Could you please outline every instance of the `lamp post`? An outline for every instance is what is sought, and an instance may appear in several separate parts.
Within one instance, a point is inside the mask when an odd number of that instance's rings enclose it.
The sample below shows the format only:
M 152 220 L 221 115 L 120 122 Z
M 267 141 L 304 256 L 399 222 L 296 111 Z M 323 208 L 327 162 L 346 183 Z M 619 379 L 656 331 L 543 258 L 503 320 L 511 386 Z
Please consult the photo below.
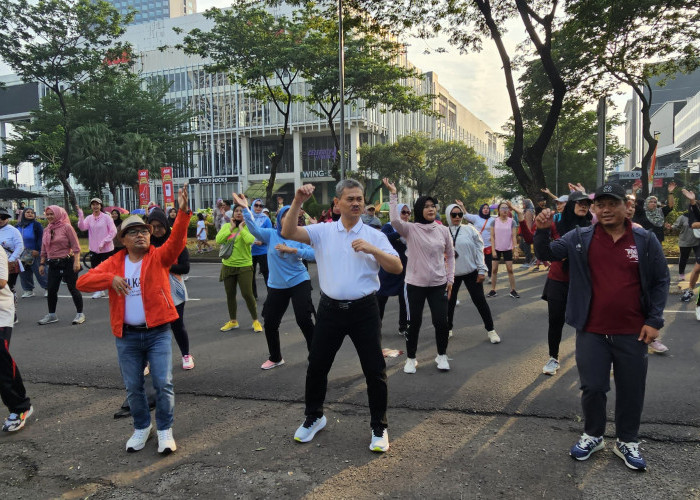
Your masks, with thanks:
M 340 111 L 340 179 L 345 180 L 345 117 L 344 82 L 344 41 L 343 18 L 343 5 L 342 0 L 338 0 L 338 18 L 339 40 L 339 77 Z

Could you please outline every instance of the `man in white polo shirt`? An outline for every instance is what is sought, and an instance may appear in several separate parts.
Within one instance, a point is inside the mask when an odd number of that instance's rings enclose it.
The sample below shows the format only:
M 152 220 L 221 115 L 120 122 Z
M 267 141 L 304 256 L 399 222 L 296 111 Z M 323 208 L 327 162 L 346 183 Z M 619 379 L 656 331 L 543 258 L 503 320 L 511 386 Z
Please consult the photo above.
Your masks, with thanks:
M 385 363 L 381 348 L 379 308 L 375 294 L 379 287 L 378 273 L 380 266 L 389 273 L 398 274 L 402 271 L 402 265 L 397 253 L 383 233 L 363 224 L 360 218 L 363 213 L 364 202 L 362 185 L 357 180 L 349 179 L 337 183 L 334 204 L 340 209 L 341 217 L 338 221 L 301 227 L 291 224 L 282 226 L 282 237 L 311 245 L 315 250 L 320 286 L 322 292 L 307 371 L 305 397 L 306 406 L 304 423 L 297 429 L 294 439 L 299 442 L 309 442 L 326 424 L 323 408 L 327 386 L 327 378 L 336 354 L 346 335 L 350 336 L 358 354 L 366 380 L 371 419 L 372 436 L 370 447 L 371 451 L 384 452 L 389 448 L 386 413 L 388 397 Z M 308 184 L 299 188 L 287 216 L 288 220 L 297 220 L 302 204 L 311 197 L 315 186 Z

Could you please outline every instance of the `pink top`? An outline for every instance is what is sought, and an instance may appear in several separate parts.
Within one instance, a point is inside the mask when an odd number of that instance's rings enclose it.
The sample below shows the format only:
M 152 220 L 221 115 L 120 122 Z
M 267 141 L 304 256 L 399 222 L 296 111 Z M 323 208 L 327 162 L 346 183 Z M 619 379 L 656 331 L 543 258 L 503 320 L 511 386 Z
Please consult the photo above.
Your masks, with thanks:
M 505 222 L 498 217 L 494 222 L 493 226 L 494 230 L 494 239 L 493 246 L 498 251 L 504 251 L 513 250 L 513 218 L 507 218 Z
M 41 252 L 41 260 L 52 259 L 60 259 L 80 253 L 80 247 L 77 235 L 70 223 L 68 216 L 64 209 L 55 205 L 52 205 L 46 208 L 53 211 L 55 218 L 54 222 L 49 224 L 43 232 Z
M 103 212 L 96 217 L 92 214 L 85 218 L 82 210 L 78 208 L 78 228 L 83 231 L 88 231 L 89 250 L 96 253 L 102 253 L 111 252 L 114 248 L 113 240 L 117 233 L 116 227 L 111 216 Z
M 392 225 L 398 233 L 406 239 L 408 264 L 406 268 L 405 282 L 412 285 L 425 287 L 442 285 L 454 282 L 454 275 L 455 263 L 453 242 L 448 228 L 435 222 L 426 224 L 403 222 L 400 218 L 397 208 L 397 197 L 394 193 L 390 195 L 390 219 Z

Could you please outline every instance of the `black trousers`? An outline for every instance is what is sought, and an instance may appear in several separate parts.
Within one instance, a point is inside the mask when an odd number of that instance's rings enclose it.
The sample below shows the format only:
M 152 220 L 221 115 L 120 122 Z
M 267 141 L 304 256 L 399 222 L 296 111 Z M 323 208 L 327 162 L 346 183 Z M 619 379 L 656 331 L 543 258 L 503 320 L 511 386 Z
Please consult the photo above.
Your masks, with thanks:
M 184 324 L 184 310 L 186 302 L 183 302 L 175 307 L 178 314 L 179 318 L 170 324 L 173 335 L 183 356 L 190 354 L 189 347 L 189 339 L 187 330 Z
M 645 343 L 637 340 L 638 335 L 606 335 L 577 331 L 576 338 L 576 362 L 580 378 L 582 394 L 581 399 L 584 418 L 584 431 L 591 436 L 599 437 L 604 434 L 606 422 L 606 413 L 607 393 L 610 389 L 610 367 L 612 363 L 616 389 L 615 418 L 617 439 L 624 442 L 637 442 L 644 400 L 648 358 L 648 349 Z
M 487 253 L 489 254 L 484 253 L 485 266 L 486 264 L 488 271 L 488 277 L 491 278 L 492 274 L 492 266 L 493 254 L 491 253 Z
M 399 331 L 406 331 L 408 327 L 407 312 L 407 305 L 404 293 L 398 293 L 399 311 Z M 383 321 L 384 314 L 386 305 L 390 296 L 377 295 L 377 299 L 379 308 L 380 319 Z
M 409 312 L 409 328 L 406 342 L 408 358 L 415 358 L 419 334 L 422 323 L 422 316 L 426 298 L 431 311 L 432 323 L 434 327 L 438 354 L 445 355 L 448 344 L 448 335 L 449 331 L 447 315 L 448 305 L 446 290 L 446 284 L 430 287 L 423 287 L 406 284 L 407 289 Z
M 455 280 L 453 286 L 450 299 L 448 301 L 448 330 L 453 330 L 453 322 L 454 312 L 456 305 L 458 291 L 462 283 L 464 283 L 470 295 L 472 301 L 476 307 L 483 321 L 485 329 L 488 331 L 494 330 L 494 326 L 491 311 L 484 294 L 483 283 L 477 283 L 478 273 L 478 269 L 466 275 L 455 276 Z
M 301 330 L 307 344 L 307 348 L 310 352 L 314 333 L 314 320 L 316 313 L 311 297 L 311 282 L 307 280 L 290 288 L 283 289 L 269 288 L 266 300 L 263 306 L 262 315 L 264 322 L 265 335 L 269 351 L 269 361 L 278 362 L 282 360 L 279 331 L 279 326 L 291 300 L 297 324 Z
M 101 263 L 106 260 L 115 253 L 114 251 L 99 253 L 90 251 L 90 267 L 95 268 Z
M 687 263 L 688 262 L 691 250 L 693 250 L 696 262 L 700 262 L 700 245 L 695 247 L 680 247 L 679 268 L 679 274 L 684 274 Z
M 567 303 L 569 283 L 548 279 L 546 280 L 542 298 L 547 301 L 548 307 L 548 342 L 549 354 L 551 358 L 559 359 L 559 349 L 562 337 L 562 333 L 565 322 L 565 316 Z
M 21 413 L 30 409 L 30 400 L 26 395 L 26 391 L 18 368 L 9 352 L 9 341 L 5 340 L 0 340 L 0 394 L 2 401 L 11 413 Z M 0 334 L 3 338 L 6 336 L 11 336 L 12 327 L 0 327 Z
M 319 417 L 323 416 L 323 407 L 327 389 L 328 375 L 336 355 L 346 336 L 349 336 L 356 349 L 366 381 L 372 427 L 387 427 L 387 416 L 388 394 L 385 362 L 381 347 L 379 310 L 375 295 L 354 302 L 346 309 L 340 307 L 323 295 L 319 303 L 317 319 L 310 353 L 307 372 L 305 397 L 306 407 L 305 414 Z
M 83 299 L 81 293 L 77 290 L 76 285 L 78 274 L 73 269 L 73 263 L 74 261 L 72 257 L 67 258 L 54 261 L 48 261 L 48 284 L 47 288 L 48 294 L 48 310 L 50 314 L 55 314 L 58 298 L 58 292 L 61 280 L 65 282 L 71 295 L 76 308 L 77 313 L 83 313 Z
M 264 255 L 256 255 L 252 256 L 253 268 L 253 294 L 256 299 L 258 298 L 256 283 L 257 266 L 260 265 L 260 272 L 262 273 L 266 287 L 267 287 L 267 283 L 269 274 L 267 255 L 263 254 Z

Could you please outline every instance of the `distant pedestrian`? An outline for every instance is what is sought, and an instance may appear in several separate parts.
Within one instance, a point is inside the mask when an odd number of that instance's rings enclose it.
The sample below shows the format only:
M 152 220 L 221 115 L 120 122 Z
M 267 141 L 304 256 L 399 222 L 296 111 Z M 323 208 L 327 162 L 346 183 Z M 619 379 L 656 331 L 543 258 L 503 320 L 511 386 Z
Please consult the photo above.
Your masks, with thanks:
M 20 273 L 23 269 L 20 258 L 24 249 L 24 244 L 22 236 L 19 230 L 8 222 L 12 217 L 9 211 L 4 208 L 0 208 L 0 246 L 7 252 L 9 271 L 8 284 L 9 288 L 16 297 L 15 286 Z
M 550 242 L 551 212 L 545 209 L 536 219 L 535 250 L 541 260 L 568 260 L 571 285 L 568 292 L 566 321 L 576 329 L 576 362 L 581 383 L 584 433 L 569 452 L 576 460 L 586 460 L 595 452 L 604 448 L 604 435 L 606 424 L 606 394 L 610 389 L 610 369 L 612 364 L 616 389 L 615 423 L 617 439 L 613 450 L 631 470 L 645 470 L 647 465 L 640 452 L 638 434 L 643 406 L 648 362 L 647 345 L 657 338 L 664 324 L 663 313 L 669 289 L 669 272 L 661 245 L 652 233 L 632 226 L 626 215 L 626 192 L 620 185 L 607 183 L 595 190 L 594 208 L 599 221 L 594 226 L 570 231 L 559 239 Z
M 114 252 L 118 251 L 124 247 L 119 237 L 119 233 L 121 228 L 122 220 L 120 211 L 116 209 L 113 209 L 110 214 L 114 223 L 117 232 L 113 238 Z
M 170 208 L 167 212 L 168 216 L 167 215 L 167 220 L 169 227 L 173 228 L 171 227 L 174 225 L 177 215 L 178 210 L 174 208 Z
M 23 264 L 24 269 L 20 274 L 20 279 L 23 290 L 22 298 L 34 297 L 34 278 L 35 276 L 39 285 L 45 292 L 47 288 L 47 280 L 46 275 L 39 274 L 40 253 L 44 228 L 36 219 L 36 215 L 33 208 L 28 208 L 24 210 L 22 220 L 18 222 L 17 227 L 22 236 L 25 250 L 23 255 L 28 252 L 31 257 L 31 264 L 28 264 L 25 258 Z
M 399 312 L 398 333 L 405 338 L 408 334 L 408 306 L 405 285 L 405 279 L 407 262 L 406 249 L 407 251 L 406 239 L 399 234 L 389 222 L 380 229 L 387 237 L 391 245 L 398 254 L 404 270 L 399 274 L 390 273 L 381 268 L 379 270 L 380 289 L 377 292 L 377 298 L 379 306 L 380 318 L 383 321 L 386 304 L 390 296 L 398 296 Z M 409 222 L 411 214 L 411 209 L 405 204 L 398 204 L 397 207 L 401 220 L 405 222 Z
M 82 210 L 77 204 L 75 207 L 78 217 L 78 228 L 82 231 L 87 231 L 90 251 L 90 261 L 91 267 L 96 267 L 102 262 L 112 255 L 114 248 L 113 240 L 117 233 L 115 224 L 111 216 L 102 211 L 103 206 L 101 198 L 91 198 L 90 205 L 92 212 L 91 216 L 85 218 Z M 95 292 L 92 296 L 93 299 L 106 297 L 104 290 Z
M 156 397 L 156 421 L 159 453 L 168 454 L 177 450 L 172 430 L 175 400 L 172 379 L 171 323 L 179 318 L 171 294 L 169 271 L 185 247 L 190 214 L 188 207 L 187 185 L 178 191 L 179 212 L 170 237 L 159 248 L 151 245 L 152 227 L 137 216 L 131 216 L 124 220 L 120 234 L 126 248 L 109 258 L 99 266 L 91 269 L 77 281 L 80 289 L 88 292 L 109 287 L 110 324 L 115 339 L 120 369 L 126 389 L 128 402 L 134 425 L 134 432 L 126 444 L 126 451 L 131 452 L 142 450 L 151 434 L 152 423 L 144 385 L 144 368 L 148 361 Z
M 504 201 L 498 204 L 498 216 L 491 226 L 491 239 L 492 245 L 495 251 L 495 258 L 492 263 L 492 285 L 487 297 L 493 297 L 498 296 L 496 292 L 499 264 L 502 259 L 505 262 L 510 286 L 510 291 L 509 296 L 515 299 L 521 298 L 515 289 L 515 279 L 513 269 L 513 262 L 517 257 L 517 229 L 513 219 L 510 215 L 511 205 Z
M 685 281 L 685 269 L 690 256 L 691 251 L 693 251 L 695 260 L 700 262 L 700 240 L 694 235 L 694 231 L 690 224 L 689 219 L 690 214 L 686 212 L 678 217 L 672 226 L 675 230 L 679 231 L 678 243 L 680 254 L 678 266 L 679 281 Z
M 257 301 L 258 296 L 255 276 L 259 265 L 260 271 L 263 276 L 265 285 L 267 287 L 269 272 L 267 259 L 268 247 L 263 241 L 255 240 L 251 249 L 251 253 L 253 265 L 253 295 Z M 257 227 L 268 229 L 272 228 L 272 224 L 269 218 L 263 212 L 264 205 L 261 199 L 254 199 L 252 205 L 252 214 Z
M 360 218 L 364 205 L 363 186 L 355 179 L 346 179 L 337 184 L 334 202 L 341 214 L 340 221 L 301 227 L 284 223 L 281 237 L 312 245 L 314 249 L 317 263 L 321 293 L 315 330 L 307 369 L 305 399 L 306 405 L 304 422 L 296 431 L 294 439 L 299 442 L 309 442 L 327 423 L 323 408 L 326 392 L 328 375 L 336 355 L 346 336 L 350 337 L 357 352 L 366 381 L 370 412 L 371 439 L 370 450 L 383 453 L 389 449 L 386 414 L 388 402 L 386 366 L 381 346 L 381 328 L 376 293 L 379 287 L 378 271 L 380 267 L 397 274 L 401 272 L 401 261 L 384 234 L 363 224 Z M 306 184 L 298 189 L 286 217 L 292 220 L 297 219 L 301 205 L 312 196 L 314 185 Z
M 205 215 L 202 213 L 198 213 L 197 216 L 196 234 L 197 242 L 197 253 L 199 254 L 211 251 L 211 246 L 209 245 L 208 240 L 206 224 Z
M 491 239 L 491 226 L 495 221 L 496 218 L 490 215 L 490 206 L 487 202 L 480 206 L 477 214 L 469 214 L 465 212 L 464 219 L 473 224 L 478 231 L 483 241 L 484 247 L 484 259 L 488 272 L 489 282 L 492 276 L 492 269 L 493 251 Z M 458 202 L 464 211 L 464 206 L 461 201 Z

